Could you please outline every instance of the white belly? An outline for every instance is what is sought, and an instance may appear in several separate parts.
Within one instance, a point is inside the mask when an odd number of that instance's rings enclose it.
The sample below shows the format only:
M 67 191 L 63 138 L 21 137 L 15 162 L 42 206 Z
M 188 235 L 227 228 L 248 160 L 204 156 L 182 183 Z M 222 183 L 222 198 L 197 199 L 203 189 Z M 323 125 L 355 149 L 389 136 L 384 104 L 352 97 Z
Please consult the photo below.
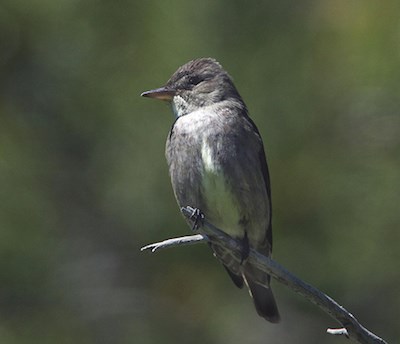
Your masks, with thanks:
M 232 185 L 228 182 L 223 169 L 217 156 L 217 152 L 221 150 L 226 143 L 224 139 L 224 125 L 226 119 L 222 116 L 216 119 L 216 113 L 212 107 L 204 108 L 181 117 L 179 119 L 175 125 L 175 129 L 195 139 L 197 144 L 201 147 L 198 159 L 202 160 L 201 181 L 201 195 L 206 207 L 205 217 L 217 227 L 233 237 L 240 238 L 244 236 L 244 228 L 240 224 L 241 216 L 239 203 L 235 195 L 231 190 L 237 185 Z
M 213 149 L 203 140 L 201 152 L 201 156 L 204 168 L 202 174 L 202 182 L 203 196 L 210 214 L 206 214 L 210 222 L 228 234 L 235 237 L 242 237 L 244 233 L 243 228 L 239 225 L 240 219 L 239 207 L 236 199 L 231 189 L 233 186 L 229 185 L 224 175 L 222 168 L 218 165 L 218 161 L 213 156 Z

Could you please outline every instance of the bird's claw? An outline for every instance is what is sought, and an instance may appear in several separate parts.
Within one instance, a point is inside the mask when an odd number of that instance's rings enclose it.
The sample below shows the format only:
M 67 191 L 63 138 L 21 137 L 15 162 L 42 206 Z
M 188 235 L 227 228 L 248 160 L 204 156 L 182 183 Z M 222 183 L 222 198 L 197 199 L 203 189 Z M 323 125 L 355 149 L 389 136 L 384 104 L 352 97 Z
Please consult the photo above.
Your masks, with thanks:
M 190 220 L 194 221 L 193 222 L 192 230 L 195 231 L 199 229 L 199 228 L 203 226 L 205 217 L 201 210 L 197 208 L 194 208 L 192 213 L 190 216 Z

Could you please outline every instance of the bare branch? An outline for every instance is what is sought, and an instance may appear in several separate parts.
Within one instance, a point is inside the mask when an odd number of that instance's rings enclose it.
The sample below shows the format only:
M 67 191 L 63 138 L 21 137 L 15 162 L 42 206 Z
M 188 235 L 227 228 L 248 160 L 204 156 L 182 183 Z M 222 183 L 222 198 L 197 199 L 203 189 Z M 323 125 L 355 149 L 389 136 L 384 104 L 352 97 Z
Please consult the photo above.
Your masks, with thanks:
M 348 338 L 349 338 L 349 336 L 347 330 L 344 328 L 332 329 L 328 328 L 327 331 L 327 333 L 334 335 L 343 335 Z
M 297 293 L 301 295 L 324 311 L 344 327 L 340 329 L 328 329 L 327 332 L 334 335 L 343 335 L 357 342 L 365 344 L 373 344 L 377 343 L 386 344 L 384 340 L 377 336 L 361 325 L 353 315 L 331 298 L 314 287 L 306 283 L 291 273 L 282 266 L 270 258 L 263 255 L 252 249 L 251 248 L 248 258 L 248 262 L 259 270 L 265 272 Z M 141 250 L 151 249 L 152 253 L 158 249 L 175 246 L 194 244 L 200 242 L 210 241 L 213 245 L 217 245 L 228 251 L 239 263 L 241 259 L 241 244 L 210 223 L 204 217 L 200 220 L 202 225 L 198 230 L 200 234 L 178 238 L 170 239 L 157 243 L 145 246 Z M 189 207 L 181 208 L 183 214 L 191 220 L 195 213 L 195 209 Z M 260 273 L 254 273 L 252 277 L 255 282 L 263 285 L 263 278 L 260 278 Z
M 145 246 L 141 248 L 141 251 L 150 250 L 154 253 L 158 250 L 177 246 L 184 245 L 196 244 L 200 242 L 204 242 L 208 241 L 208 238 L 204 235 L 200 234 L 196 234 L 196 235 L 187 236 L 176 238 L 167 239 L 160 242 L 150 244 Z

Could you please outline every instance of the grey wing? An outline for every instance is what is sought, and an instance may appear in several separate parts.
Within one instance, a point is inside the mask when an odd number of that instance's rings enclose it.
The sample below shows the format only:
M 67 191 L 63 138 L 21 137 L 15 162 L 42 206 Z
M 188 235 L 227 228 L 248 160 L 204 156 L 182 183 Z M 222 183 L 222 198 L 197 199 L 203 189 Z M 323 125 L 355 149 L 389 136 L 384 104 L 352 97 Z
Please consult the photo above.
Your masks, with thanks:
M 232 149 L 234 150 L 224 164 L 228 170 L 236 174 L 234 178 L 237 184 L 232 188 L 237 194 L 236 198 L 239 200 L 242 211 L 242 215 L 243 225 L 246 229 L 250 245 L 265 254 L 271 253 L 272 240 L 271 217 L 271 198 L 269 174 L 262 140 L 257 128 L 251 119 L 246 115 L 241 115 L 239 123 L 235 126 L 234 139 L 232 142 Z
M 270 287 L 266 288 L 252 281 L 251 277 L 258 273 L 257 272 L 252 265 L 244 263 L 245 271 L 246 271 L 243 276 L 245 278 L 256 309 L 259 315 L 272 323 L 276 323 L 280 321 L 279 311 L 274 297 Z M 257 160 L 262 175 L 263 185 L 266 194 L 268 205 L 268 221 L 265 223 L 263 240 L 261 240 L 255 245 L 252 246 L 258 250 L 258 251 L 267 255 L 270 255 L 272 251 L 272 224 L 271 226 L 272 215 L 271 194 L 269 173 L 264 149 L 261 137 L 257 128 L 250 118 L 247 118 L 249 124 L 252 128 L 252 130 L 258 138 Z M 265 282 L 269 287 L 270 279 L 270 275 L 263 275 Z
M 267 253 L 271 253 L 272 249 L 272 204 L 271 191 L 270 178 L 268 166 L 264 147 L 261 136 L 254 122 L 248 116 L 248 121 L 258 135 L 260 142 L 260 148 L 258 154 L 258 158 L 263 178 L 268 198 L 269 207 L 269 219 L 268 224 L 266 230 L 266 239 L 269 252 Z

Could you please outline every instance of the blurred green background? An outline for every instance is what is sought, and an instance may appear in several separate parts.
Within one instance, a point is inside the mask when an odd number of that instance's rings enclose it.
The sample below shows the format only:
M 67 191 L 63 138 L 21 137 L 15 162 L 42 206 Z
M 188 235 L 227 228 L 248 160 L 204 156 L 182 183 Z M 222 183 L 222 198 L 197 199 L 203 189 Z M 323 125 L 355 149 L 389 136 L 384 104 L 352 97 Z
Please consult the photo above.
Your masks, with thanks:
M 174 117 L 166 104 L 138 97 L 142 91 L 161 86 L 180 65 L 195 57 L 216 57 L 232 76 L 264 138 L 271 174 L 274 212 L 274 258 L 298 276 L 329 294 L 354 314 L 362 324 L 391 343 L 399 340 L 400 294 L 400 177 L 400 5 L 397 0 L 381 1 L 199 1 L 3 0 L 0 5 L 0 342 L 5 344 L 38 343 L 194 343 L 346 343 L 346 339 L 327 336 L 325 328 L 338 326 L 327 315 L 275 281 L 273 285 L 283 320 L 280 325 L 272 325 L 257 316 L 247 292 L 236 289 L 206 246 L 202 245 L 167 250 L 154 255 L 138 251 L 146 243 L 189 233 L 173 197 L 164 156 L 164 143 Z

